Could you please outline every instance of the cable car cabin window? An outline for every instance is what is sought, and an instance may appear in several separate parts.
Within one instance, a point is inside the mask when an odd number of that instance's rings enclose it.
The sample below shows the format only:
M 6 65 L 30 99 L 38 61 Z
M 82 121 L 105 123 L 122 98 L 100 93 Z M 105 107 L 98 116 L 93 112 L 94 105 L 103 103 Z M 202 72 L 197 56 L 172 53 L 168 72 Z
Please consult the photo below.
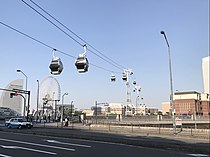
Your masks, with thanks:
M 111 78 L 111 80 L 113 83 L 116 79 L 115 78 Z
M 50 67 L 51 71 L 58 71 L 59 67 L 59 65 L 57 64 L 51 64 Z
M 78 72 L 84 72 L 88 71 L 88 66 L 86 64 L 82 63 L 77 63 L 76 65 Z
M 123 79 L 122 77 L 123 81 L 127 81 L 127 77 L 123 77 Z
M 78 70 L 85 69 L 85 64 L 81 63 L 77 63 L 76 66 Z

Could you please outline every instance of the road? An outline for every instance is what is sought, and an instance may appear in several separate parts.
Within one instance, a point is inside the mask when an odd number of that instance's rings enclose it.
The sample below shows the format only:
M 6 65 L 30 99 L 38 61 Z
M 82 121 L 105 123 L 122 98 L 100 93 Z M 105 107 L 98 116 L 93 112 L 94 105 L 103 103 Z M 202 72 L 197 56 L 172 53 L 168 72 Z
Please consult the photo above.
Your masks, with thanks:
M 106 157 L 110 156 L 111 157 L 116 156 L 125 157 L 129 156 L 136 157 L 144 156 L 149 157 L 161 157 L 165 156 L 176 157 L 187 157 L 194 156 L 197 154 L 189 153 L 184 153 L 171 150 L 167 150 L 141 147 L 110 143 L 106 142 L 101 142 L 84 140 L 64 138 L 52 137 L 36 135 L 23 134 L 8 132 L 1 132 L 0 137 L 0 157 L 24 157 L 22 156 L 29 157 L 35 157 L 39 156 L 44 157 L 50 157 L 54 156 L 61 157 L 65 157 L 69 156 L 74 157 L 80 157 L 84 156 L 93 157 Z M 202 156 L 207 156 L 206 154 Z

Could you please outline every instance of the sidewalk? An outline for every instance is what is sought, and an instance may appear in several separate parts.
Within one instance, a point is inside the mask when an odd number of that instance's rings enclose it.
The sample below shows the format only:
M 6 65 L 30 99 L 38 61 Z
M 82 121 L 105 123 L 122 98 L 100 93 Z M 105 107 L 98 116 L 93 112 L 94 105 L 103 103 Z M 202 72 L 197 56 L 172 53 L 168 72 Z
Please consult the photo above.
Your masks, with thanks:
M 176 135 L 173 135 L 172 133 L 172 129 L 167 129 L 167 131 L 161 131 L 160 134 L 158 128 L 140 128 L 142 129 L 134 128 L 116 128 L 104 125 L 84 125 L 81 123 L 77 123 L 69 124 L 69 126 L 67 127 L 61 127 L 61 123 L 59 122 L 57 123 L 41 123 L 43 124 L 38 123 L 34 126 L 36 127 L 55 128 L 74 129 L 81 130 L 85 130 L 91 132 L 105 133 L 110 134 L 114 134 L 123 135 L 131 137 L 141 136 L 146 137 L 159 137 L 163 138 L 176 140 L 186 142 L 186 141 L 190 143 L 209 143 L 210 141 L 210 134 L 205 134 L 205 136 L 202 135 L 204 134 L 198 135 L 192 134 L 188 132 L 186 133 L 185 131 L 181 132 Z M 139 130 L 141 131 L 136 131 Z

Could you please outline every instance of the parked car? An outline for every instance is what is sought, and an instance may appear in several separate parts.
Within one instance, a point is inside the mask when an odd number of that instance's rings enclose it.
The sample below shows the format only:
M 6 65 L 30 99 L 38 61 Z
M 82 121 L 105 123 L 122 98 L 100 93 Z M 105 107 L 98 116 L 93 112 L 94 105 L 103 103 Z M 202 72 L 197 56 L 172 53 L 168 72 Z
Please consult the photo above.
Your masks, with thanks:
M 22 128 L 26 128 L 31 129 L 33 126 L 32 122 L 23 121 L 25 120 L 22 118 L 12 118 L 10 119 L 9 120 L 5 122 L 5 126 L 9 128 L 17 128 L 21 129 Z

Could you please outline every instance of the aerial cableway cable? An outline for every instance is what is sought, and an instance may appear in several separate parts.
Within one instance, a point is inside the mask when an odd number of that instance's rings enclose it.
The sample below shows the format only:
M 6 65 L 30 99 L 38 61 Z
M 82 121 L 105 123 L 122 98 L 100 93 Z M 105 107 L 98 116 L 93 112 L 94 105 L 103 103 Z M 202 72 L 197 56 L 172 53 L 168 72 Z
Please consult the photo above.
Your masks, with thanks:
M 52 21 L 47 18 L 42 14 L 39 12 L 34 8 L 26 2 L 24 0 L 20 0 L 33 10 L 41 16 L 46 20 L 49 22 L 61 31 L 73 40 L 78 44 L 81 46 L 83 46 L 83 44 L 82 44 L 78 41 L 63 30 L 58 26 L 52 22 Z
M 125 67 L 117 63 L 108 57 L 106 56 L 101 52 L 85 40 L 70 29 L 57 19 L 44 9 L 39 5 L 32 0 L 29 0 L 41 10 L 54 20 L 70 32 L 74 35 L 79 39 L 85 43 L 90 47 L 100 54 L 107 59 L 111 61 L 115 64 L 124 69 L 126 69 Z
M 27 34 L 22 32 L 22 31 L 19 30 L 15 28 L 8 25 L 9 24 L 5 24 L 5 23 L 0 21 L 0 24 L 20 34 L 40 44 L 46 47 L 51 49 L 52 50 L 56 50 L 56 52 L 58 52 L 62 54 L 72 58 L 74 59 L 78 58 L 76 57 L 71 55 L 55 48 L 54 47 L 47 44 Z M 103 67 L 101 67 L 97 65 L 90 63 L 89 64 L 91 65 L 98 68 L 108 72 L 113 73 L 113 72 L 116 73 L 121 73 L 119 72 L 115 72 L 112 70 L 107 69 Z
M 46 14 L 49 16 L 58 23 L 73 34 L 74 35 L 83 42 L 88 45 L 93 49 L 99 53 L 99 54 L 96 53 L 90 49 L 87 48 L 89 51 L 101 59 L 115 67 L 119 69 L 120 70 L 126 69 L 126 68 L 113 61 L 113 60 L 106 56 L 91 45 L 75 33 L 63 24 L 42 8 L 37 4 L 31 0 L 30 1 L 40 9 Z M 54 26 L 65 34 L 78 44 L 83 47 L 84 45 L 69 34 L 53 22 L 48 18 L 41 13 L 36 9 L 29 4 L 23 0 L 20 0 L 30 8 L 33 10 L 42 17 L 49 22 Z M 100 56 L 101 55 L 103 56 Z

